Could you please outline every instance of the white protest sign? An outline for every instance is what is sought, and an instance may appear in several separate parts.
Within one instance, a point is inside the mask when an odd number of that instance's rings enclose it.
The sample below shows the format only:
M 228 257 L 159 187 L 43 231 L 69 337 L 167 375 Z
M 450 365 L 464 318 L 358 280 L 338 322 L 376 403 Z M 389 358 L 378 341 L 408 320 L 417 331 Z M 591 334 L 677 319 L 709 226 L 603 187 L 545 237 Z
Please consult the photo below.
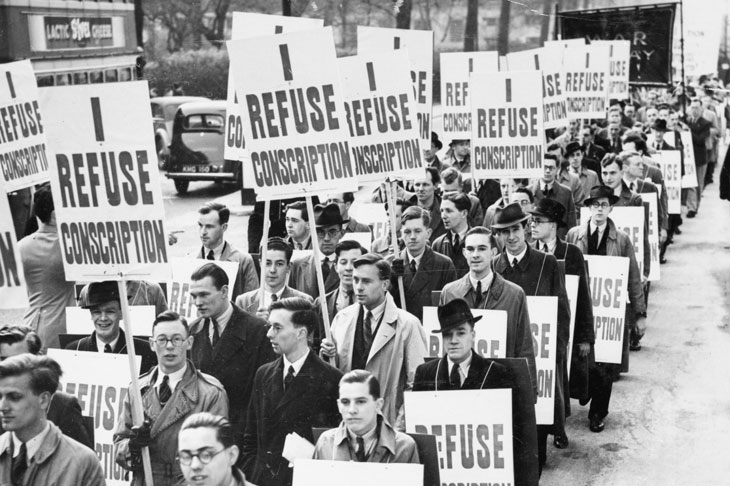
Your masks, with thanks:
M 537 376 L 537 388 L 538 396 L 535 406 L 536 424 L 552 425 L 554 420 L 554 408 L 556 373 L 557 343 L 557 297 L 537 296 L 527 296 L 528 313 L 530 317 Z
M 629 68 L 631 41 L 627 40 L 596 40 L 591 42 L 591 45 L 602 45 L 604 44 L 609 46 L 610 65 L 609 74 L 609 86 L 608 95 L 611 100 L 629 100 Z
M 227 42 L 231 69 L 235 80 L 245 139 L 251 159 L 252 178 L 244 180 L 247 186 L 255 189 L 259 200 L 289 198 L 321 191 L 357 191 L 357 183 L 354 164 L 351 160 L 345 114 L 331 27 Z M 251 66 L 257 66 L 257 76 L 251 76 Z M 312 62 L 312 53 L 316 53 L 317 62 Z
M 389 177 L 414 178 L 423 173 L 424 163 L 422 149 L 430 146 L 421 147 L 416 116 L 416 107 L 410 75 L 408 54 L 403 50 L 339 58 L 338 65 L 346 111 L 346 119 L 350 137 L 351 158 L 355 166 L 359 184 L 381 182 Z
M 340 241 L 344 241 L 348 240 L 357 241 L 361 246 L 367 250 L 371 249 L 372 241 L 372 236 L 370 232 L 347 232 L 341 237 Z
M 479 92 L 491 90 L 491 78 L 485 77 L 480 79 L 483 85 L 476 86 L 472 91 L 470 87 L 471 74 L 475 72 L 486 72 L 497 73 L 499 69 L 497 52 L 493 51 L 483 52 L 453 52 L 440 54 L 441 92 L 441 106 L 444 137 L 448 140 L 472 138 L 472 111 L 470 99 L 470 91 Z
M 658 162 L 662 173 L 667 193 L 668 207 L 668 214 L 681 214 L 681 196 L 682 182 L 681 169 L 682 157 L 680 151 L 674 150 L 664 150 L 652 155 L 652 159 Z
M 569 121 L 566 98 L 562 85 L 562 61 L 563 51 L 559 49 L 533 49 L 506 54 L 509 70 L 514 71 L 523 71 L 536 70 L 542 72 L 543 129 L 557 128 L 568 125 Z
M 63 255 L 65 275 L 68 281 L 96 281 L 125 278 L 165 281 L 170 273 L 163 201 L 153 134 L 147 81 L 44 88 L 40 90 L 41 104 L 46 122 L 48 143 L 55 156 L 50 162 L 51 180 L 61 251 Z
M 637 206 L 614 206 L 611 211 L 610 218 L 614 223 L 616 228 L 626 233 L 634 249 L 637 265 L 639 269 L 639 274 L 643 276 L 644 260 L 644 231 L 645 227 L 644 222 L 644 218 L 646 214 L 644 206 L 639 207 Z M 581 207 L 581 220 L 586 221 L 590 220 L 590 209 L 587 207 Z M 643 202 L 644 194 L 640 194 Z
M 658 204 L 656 193 L 642 193 L 641 196 L 644 203 L 648 205 L 649 209 L 648 240 L 650 248 L 650 266 L 649 281 L 660 281 L 660 252 L 661 248 L 659 242 Z
M 190 321 L 197 318 L 197 309 L 190 294 L 191 275 L 199 268 L 205 264 L 210 263 L 214 263 L 224 270 L 229 280 L 228 291 L 229 300 L 233 300 L 233 290 L 237 275 L 239 264 L 235 262 L 222 261 L 218 260 L 212 261 L 203 259 L 189 258 L 178 258 L 174 257 L 171 259 L 172 269 L 172 279 L 168 281 L 167 290 L 167 300 L 169 309 L 176 312 Z
M 28 305 L 27 290 L 20 252 L 7 197 L 4 193 L 0 190 L 0 309 L 25 309 Z
M 579 281 L 579 276 L 565 274 L 565 283 L 566 291 L 569 301 L 569 305 L 571 314 L 570 325 L 570 331 L 569 340 L 567 348 L 567 365 L 568 377 L 570 375 L 573 341 L 574 341 L 575 326 Z
M 49 180 L 49 163 L 47 151 L 45 128 L 45 112 L 41 110 L 34 71 L 29 60 L 0 64 L 0 139 L 0 192 L 11 192 Z
M 298 459 L 294 462 L 292 486 L 340 486 L 345 484 L 349 486 L 371 486 L 375 483 L 379 486 L 423 486 L 423 478 L 424 472 L 422 464 L 388 463 L 345 461 L 330 461 L 306 459 Z
M 126 486 L 130 482 L 126 479 L 127 471 L 116 463 L 113 436 L 122 414 L 124 401 L 131 381 L 128 356 L 124 354 L 85 352 L 49 349 L 47 355 L 57 361 L 63 370 L 60 389 L 76 397 L 81 405 L 82 415 L 94 417 L 94 431 L 95 451 L 101 463 L 106 484 L 110 486 Z M 138 358 L 136 362 L 139 368 L 142 360 Z
M 471 77 L 471 84 L 477 86 L 489 84 L 489 89 L 476 89 L 471 95 L 472 123 L 471 143 L 472 153 L 472 169 L 476 179 L 484 179 L 506 177 L 540 177 L 543 171 L 542 166 L 544 140 L 543 119 L 542 76 L 539 71 L 512 71 L 493 73 L 486 73 L 477 70 Z
M 608 102 L 609 75 L 610 65 L 610 50 L 608 45 L 571 45 L 565 49 L 563 58 L 564 78 L 564 88 L 567 99 L 568 112 L 571 118 L 605 118 Z
M 408 54 L 411 78 L 416 105 L 415 109 L 422 149 L 430 149 L 432 125 L 433 69 L 433 31 L 393 29 L 357 25 L 357 31 L 358 55 L 370 55 L 391 50 L 405 49 Z
M 356 219 L 357 221 L 372 227 L 374 239 L 386 237 L 389 231 L 387 212 L 385 210 L 385 205 L 381 203 L 363 203 L 355 201 L 348 212 L 350 216 Z
M 155 319 L 155 306 L 151 305 L 130 305 L 129 307 L 133 336 L 147 337 L 152 336 L 152 325 Z M 94 325 L 89 309 L 68 306 L 66 309 L 66 332 L 69 334 L 81 334 L 90 335 L 94 330 Z M 120 320 L 120 329 L 124 329 L 124 323 Z
M 480 320 L 475 323 L 474 327 L 475 335 L 474 350 L 481 356 L 487 358 L 506 358 L 507 322 L 507 312 L 499 310 L 471 309 L 472 314 L 476 317 L 481 316 Z M 446 352 L 443 343 L 443 334 L 431 332 L 440 329 L 437 312 L 438 307 L 424 306 L 422 323 L 428 340 L 428 357 L 443 357 Z
M 289 17 L 246 12 L 233 12 L 232 18 L 231 39 L 242 39 L 288 32 L 319 28 L 323 27 L 324 23 L 323 19 L 319 19 L 300 17 Z M 245 146 L 241 116 L 235 89 L 235 84 L 232 71 L 229 70 L 227 94 L 224 156 L 226 160 L 243 160 L 244 178 L 252 177 L 251 164 Z
M 621 364 L 625 320 L 625 312 L 628 295 L 629 258 L 607 256 L 585 255 L 589 270 L 591 295 L 593 304 L 595 339 L 595 362 Z
M 694 153 L 692 141 L 692 136 L 690 131 L 679 131 L 681 141 L 683 148 L 683 159 L 684 175 L 681 182 L 681 188 L 692 188 L 698 186 Z
M 441 483 L 445 485 L 500 484 L 514 484 L 514 463 L 511 389 L 489 389 L 485 390 L 467 390 L 431 392 L 410 392 L 404 394 L 406 421 L 406 429 L 408 433 L 431 434 L 436 436 L 439 461 Z

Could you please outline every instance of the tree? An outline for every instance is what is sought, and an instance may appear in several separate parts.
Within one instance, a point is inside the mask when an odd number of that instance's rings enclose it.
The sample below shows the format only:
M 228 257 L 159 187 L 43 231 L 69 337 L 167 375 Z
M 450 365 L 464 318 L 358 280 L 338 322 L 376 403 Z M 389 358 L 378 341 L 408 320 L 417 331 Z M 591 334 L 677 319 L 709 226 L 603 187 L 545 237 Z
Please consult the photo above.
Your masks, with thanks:
M 506 55 L 509 50 L 510 15 L 511 5 L 510 0 L 502 0 L 499 21 L 499 27 L 497 43 L 497 49 L 500 56 Z
M 396 12 L 396 28 L 401 29 L 410 29 L 411 21 L 412 4 L 412 0 L 394 0 L 394 8 Z
M 468 0 L 464 39 L 464 52 L 471 52 L 479 50 L 478 33 L 478 20 L 479 0 Z

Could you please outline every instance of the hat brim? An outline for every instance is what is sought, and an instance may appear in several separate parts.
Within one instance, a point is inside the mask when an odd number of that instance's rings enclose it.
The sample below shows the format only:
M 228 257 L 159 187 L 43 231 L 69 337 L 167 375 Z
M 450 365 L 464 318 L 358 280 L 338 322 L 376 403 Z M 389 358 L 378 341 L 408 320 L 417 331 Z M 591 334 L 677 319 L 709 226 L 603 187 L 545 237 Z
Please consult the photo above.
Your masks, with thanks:
M 459 326 L 465 323 L 469 323 L 474 324 L 484 316 L 476 316 L 471 319 L 463 320 L 464 321 L 459 321 L 446 327 L 443 327 L 439 329 L 431 330 L 432 334 L 440 334 L 447 331 Z
M 524 217 L 510 222 L 502 223 L 493 223 L 491 227 L 491 228 L 496 229 L 501 229 L 509 227 L 523 222 L 530 218 L 529 214 Z
M 600 199 L 603 198 L 608 198 L 609 202 L 611 206 L 615 205 L 619 200 L 620 198 L 612 194 L 613 195 L 607 196 L 602 196 L 598 197 L 588 198 L 584 200 L 584 205 L 586 206 L 590 206 L 594 200 Z
M 320 223 L 315 222 L 315 227 L 323 227 L 341 224 L 343 225 L 348 224 L 350 220 L 348 218 L 347 220 L 333 221 L 332 222 Z
M 540 210 L 531 210 L 527 212 L 533 216 L 539 216 L 547 218 L 552 222 L 556 223 L 559 227 L 567 226 L 565 222 L 561 219 L 562 220 L 555 220 L 552 216 L 539 211 Z

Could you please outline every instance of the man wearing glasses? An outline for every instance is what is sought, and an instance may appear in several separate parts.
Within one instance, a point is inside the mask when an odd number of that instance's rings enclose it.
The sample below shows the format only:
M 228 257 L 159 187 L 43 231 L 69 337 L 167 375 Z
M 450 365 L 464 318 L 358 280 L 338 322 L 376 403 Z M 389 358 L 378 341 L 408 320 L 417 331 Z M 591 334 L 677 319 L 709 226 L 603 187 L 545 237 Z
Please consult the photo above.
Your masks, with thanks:
M 166 311 L 155 318 L 149 345 L 156 353 L 159 365 L 154 367 L 150 372 L 140 377 L 140 384 L 145 420 L 141 426 L 133 426 L 129 395 L 125 397 L 121 420 L 114 436 L 116 461 L 120 466 L 133 472 L 133 484 L 143 484 L 144 475 L 140 453 L 145 446 L 149 448 L 154 485 L 169 485 L 180 484 L 183 480 L 183 474 L 178 463 L 175 459 L 178 452 L 177 437 L 185 418 L 194 413 L 207 412 L 228 417 L 228 399 L 222 384 L 215 377 L 199 372 L 186 356 L 193 343 L 186 320 L 173 311 Z
M 575 204 L 571 190 L 557 181 L 557 177 L 559 169 L 559 162 L 554 154 L 545 154 L 543 162 L 543 176 L 530 187 L 536 203 L 545 198 L 553 199 L 561 203 L 566 209 L 564 220 L 565 225 L 559 229 L 558 234 L 561 238 L 564 238 L 568 230 L 576 225 L 576 211 Z

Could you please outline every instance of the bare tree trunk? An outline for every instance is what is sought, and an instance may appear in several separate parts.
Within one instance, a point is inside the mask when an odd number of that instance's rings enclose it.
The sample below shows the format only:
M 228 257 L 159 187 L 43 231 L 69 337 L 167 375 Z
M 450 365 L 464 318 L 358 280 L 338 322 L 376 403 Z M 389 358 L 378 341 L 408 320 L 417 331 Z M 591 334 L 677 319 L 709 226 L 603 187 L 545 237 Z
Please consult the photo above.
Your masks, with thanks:
M 292 0 L 282 0 L 282 15 L 285 16 L 292 16 L 291 1 Z
M 398 9 L 396 16 L 396 28 L 401 29 L 410 29 L 411 23 L 412 4 L 412 0 L 395 0 L 395 3 Z M 401 4 L 398 6 L 399 2 Z
M 549 33 L 551 19 L 550 15 L 552 10 L 552 0 L 543 0 L 543 12 L 544 16 L 542 17 L 541 26 L 541 30 L 540 39 L 541 45 L 546 41 Z
M 468 0 L 466 22 L 464 36 L 464 52 L 471 52 L 479 50 L 478 33 L 478 20 L 479 0 Z
M 509 0 L 502 0 L 501 4 L 498 35 L 497 44 L 497 48 L 499 55 L 507 55 L 509 48 L 510 13 L 511 5 Z

